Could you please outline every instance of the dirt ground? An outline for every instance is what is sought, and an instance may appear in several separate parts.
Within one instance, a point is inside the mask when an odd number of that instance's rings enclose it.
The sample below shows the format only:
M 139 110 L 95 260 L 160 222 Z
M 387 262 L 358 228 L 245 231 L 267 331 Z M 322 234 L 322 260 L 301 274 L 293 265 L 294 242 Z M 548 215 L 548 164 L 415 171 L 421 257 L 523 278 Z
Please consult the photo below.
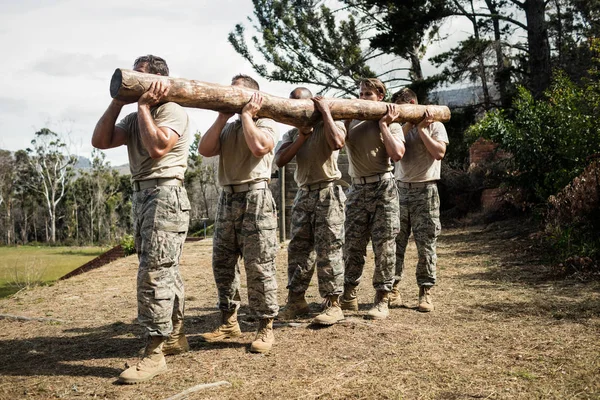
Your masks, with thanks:
M 0 313 L 51 319 L 46 321 L 0 319 L 0 399 L 100 398 L 115 399 L 167 399 L 195 385 L 227 380 L 232 386 L 207 389 L 184 397 L 190 399 L 256 399 L 260 398 L 327 399 L 600 399 L 600 283 L 551 278 L 549 266 L 544 265 L 526 222 L 514 220 L 483 226 L 444 228 L 439 244 L 439 283 L 434 292 L 435 311 L 426 315 L 415 310 L 417 291 L 414 275 L 416 252 L 412 239 L 407 255 L 408 272 L 401 286 L 405 307 L 392 309 L 389 320 L 370 321 L 363 318 L 374 295 L 370 278 L 374 262 L 370 251 L 359 293 L 360 312 L 346 314 L 346 320 L 329 328 L 316 329 L 309 325 L 310 319 L 276 324 L 276 344 L 270 355 L 249 354 L 248 345 L 253 340 L 255 323 L 249 320 L 247 307 L 240 308 L 243 338 L 216 344 L 200 343 L 198 335 L 217 326 L 216 293 L 210 264 L 211 240 L 185 244 L 182 267 L 187 293 L 187 330 L 192 351 L 168 358 L 169 371 L 142 385 L 125 386 L 115 383 L 126 362 L 134 362 L 143 343 L 141 328 L 136 323 L 135 279 L 137 262 L 133 256 L 48 287 L 37 287 L 0 301 Z M 286 252 L 283 244 L 277 258 L 281 305 L 286 301 Z M 316 316 L 320 303 L 315 278 L 309 292 L 309 301 Z

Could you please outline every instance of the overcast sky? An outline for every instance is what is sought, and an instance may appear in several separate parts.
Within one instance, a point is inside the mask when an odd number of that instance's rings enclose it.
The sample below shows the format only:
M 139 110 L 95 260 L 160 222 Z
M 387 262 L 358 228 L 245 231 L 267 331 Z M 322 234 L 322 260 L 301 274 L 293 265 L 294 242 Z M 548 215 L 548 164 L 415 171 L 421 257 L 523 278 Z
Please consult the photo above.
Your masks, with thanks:
M 0 0 L 0 42 L 2 90 L 0 94 L 0 148 L 14 151 L 28 147 L 37 130 L 46 127 L 60 133 L 69 133 L 72 150 L 76 154 L 89 157 L 92 149 L 90 139 L 95 124 L 110 102 L 109 83 L 115 68 L 131 68 L 133 60 L 140 55 L 151 54 L 159 55 L 167 60 L 172 76 L 228 85 L 231 77 L 239 72 L 257 76 L 247 62 L 233 50 L 227 41 L 227 35 L 239 21 L 247 25 L 247 16 L 252 14 L 252 2 L 248 0 L 173 0 L 167 1 L 147 0 L 143 2 L 128 0 L 83 1 L 79 0 Z M 192 130 L 205 132 L 214 120 L 216 113 L 208 110 L 187 109 L 192 121 Z M 289 84 L 268 82 L 260 77 L 261 91 L 286 98 L 291 89 Z M 126 149 L 122 147 L 105 151 L 111 165 L 120 165 L 128 162 Z M 135 105 L 129 105 L 121 115 L 135 110 Z

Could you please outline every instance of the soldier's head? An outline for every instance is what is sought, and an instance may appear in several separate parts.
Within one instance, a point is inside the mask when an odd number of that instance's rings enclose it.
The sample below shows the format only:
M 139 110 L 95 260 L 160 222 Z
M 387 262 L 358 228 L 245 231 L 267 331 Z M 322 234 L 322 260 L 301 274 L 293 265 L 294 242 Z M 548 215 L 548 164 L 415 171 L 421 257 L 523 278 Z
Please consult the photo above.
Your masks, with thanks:
M 378 101 L 382 101 L 386 94 L 387 90 L 384 83 L 380 80 L 376 78 L 366 78 L 359 81 L 359 99 L 365 100 Z
M 312 93 L 311 92 L 308 88 L 302 87 L 297 87 L 290 93 L 289 98 L 292 99 L 309 99 L 313 97 Z
M 418 99 L 416 93 L 412 90 L 408 88 L 403 88 L 392 95 L 392 102 L 398 104 L 418 104 Z
M 231 83 L 232 86 L 242 86 L 251 89 L 260 90 L 258 82 L 251 77 L 247 75 L 242 74 L 238 74 L 233 77 Z
M 147 55 L 145 56 L 141 56 L 136 59 L 133 65 L 135 71 L 145 73 L 147 73 L 165 76 L 169 76 L 169 69 L 166 62 L 163 58 L 157 56 L 151 55 Z

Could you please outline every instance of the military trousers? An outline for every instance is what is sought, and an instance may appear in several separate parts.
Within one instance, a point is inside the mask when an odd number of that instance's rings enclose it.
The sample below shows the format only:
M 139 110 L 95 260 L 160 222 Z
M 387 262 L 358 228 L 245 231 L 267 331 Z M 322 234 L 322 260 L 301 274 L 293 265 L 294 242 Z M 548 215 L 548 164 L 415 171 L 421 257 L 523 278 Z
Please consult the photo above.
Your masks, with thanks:
M 364 184 L 353 184 L 347 194 L 346 209 L 344 254 L 345 266 L 345 284 L 354 286 L 359 285 L 364 268 L 366 257 L 366 249 L 370 238 L 372 244 L 375 261 L 374 275 L 372 280 L 374 288 L 378 291 L 391 291 L 393 283 L 396 255 L 396 246 L 395 239 L 399 229 L 399 207 L 398 194 L 394 179 L 388 179 L 379 182 Z
M 412 230 L 418 254 L 418 261 L 416 269 L 416 278 L 418 286 L 433 286 L 436 282 L 436 266 L 437 260 L 436 247 L 437 239 L 441 231 L 440 214 L 440 202 L 437 184 L 433 182 L 425 186 L 414 188 L 407 188 L 399 187 L 400 205 L 400 231 L 396 239 L 396 265 L 395 280 L 401 280 L 404 272 L 404 257 L 409 238 Z
M 298 190 L 292 208 L 290 241 L 288 248 L 288 283 L 287 288 L 294 292 L 303 292 L 307 290 L 316 266 L 317 271 L 319 292 L 322 298 L 332 295 L 343 293 L 344 276 L 343 251 L 344 235 L 344 213 L 345 195 L 340 185 L 330 187 L 312 191 Z
M 185 188 L 174 186 L 158 186 L 134 192 L 132 199 L 135 244 L 139 262 L 137 282 L 138 320 L 150 336 L 168 336 L 172 330 L 172 321 L 184 320 L 184 283 L 179 270 L 179 263 L 189 224 L 190 203 Z
M 239 268 L 238 261 L 242 258 L 246 272 L 250 311 L 259 318 L 274 318 L 278 313 L 277 288 L 275 258 L 278 246 L 277 239 L 277 218 L 275 201 L 269 189 L 256 189 L 245 192 L 235 193 L 222 192 L 219 199 L 213 242 L 213 271 L 219 298 L 219 309 L 232 312 L 239 304 Z

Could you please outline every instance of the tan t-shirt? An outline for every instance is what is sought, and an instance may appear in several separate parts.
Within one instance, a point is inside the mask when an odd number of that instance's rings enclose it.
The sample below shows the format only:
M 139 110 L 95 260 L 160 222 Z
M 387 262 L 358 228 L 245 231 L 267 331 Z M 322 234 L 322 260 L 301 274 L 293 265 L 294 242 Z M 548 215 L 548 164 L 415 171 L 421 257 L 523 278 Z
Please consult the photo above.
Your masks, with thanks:
M 130 113 L 119 122 L 116 126 L 127 132 L 127 145 L 132 181 L 160 178 L 177 178 L 183 180 L 187 165 L 189 150 L 189 118 L 184 108 L 174 102 L 168 102 L 151 109 L 151 114 L 157 126 L 170 128 L 179 135 L 179 139 L 170 152 L 157 159 L 152 159 L 142 143 L 138 121 L 137 112 Z
M 312 184 L 326 182 L 331 182 L 341 178 L 342 175 L 337 166 L 337 161 L 340 150 L 332 150 L 327 141 L 323 121 L 315 125 L 312 133 L 303 144 L 296 154 L 296 168 L 294 177 L 299 187 Z M 299 135 L 298 129 L 294 128 L 284 134 L 281 145 L 288 143 L 293 143 Z M 336 121 L 336 127 L 341 130 L 345 135 L 346 129 L 342 121 Z
M 241 121 L 239 119 L 234 122 L 226 124 L 220 135 L 220 150 L 218 179 L 221 186 L 228 185 L 235 185 L 247 183 L 254 183 L 262 181 L 270 181 L 272 164 L 274 156 L 273 150 L 262 157 L 255 157 L 249 148 L 244 137 L 243 129 Z M 275 121 L 267 118 L 259 118 L 256 122 L 257 127 L 270 135 L 273 139 L 274 143 L 278 143 L 278 131 Z
M 379 126 L 377 121 L 372 121 L 352 120 L 349 126 L 346 142 L 346 146 L 349 162 L 349 175 L 354 178 L 365 177 L 387 172 L 392 171 L 393 167 L 391 160 L 386 151 Z M 397 123 L 391 123 L 389 128 L 392 135 L 399 138 L 404 142 L 404 137 L 401 125 Z
M 441 169 L 441 160 L 436 160 L 429 152 L 423 143 L 415 125 L 405 136 L 405 153 L 402 159 L 396 163 L 395 178 L 401 181 L 412 183 L 432 181 L 440 179 Z M 424 130 L 435 140 L 448 144 L 448 136 L 444 125 L 440 122 L 435 121 Z

